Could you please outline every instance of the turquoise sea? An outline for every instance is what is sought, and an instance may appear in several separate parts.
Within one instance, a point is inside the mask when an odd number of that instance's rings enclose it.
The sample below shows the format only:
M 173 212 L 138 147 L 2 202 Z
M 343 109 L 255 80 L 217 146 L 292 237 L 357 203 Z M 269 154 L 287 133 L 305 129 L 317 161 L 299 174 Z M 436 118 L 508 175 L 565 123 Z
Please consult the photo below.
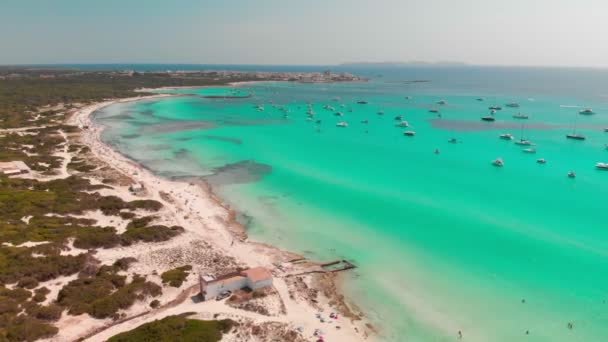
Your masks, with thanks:
M 608 72 L 603 70 L 459 67 L 410 67 L 406 68 L 364 68 L 348 70 L 371 78 L 367 83 L 328 84 L 261 83 L 235 89 L 229 87 L 173 90 L 183 96 L 112 105 L 96 113 L 96 120 L 107 127 L 102 139 L 157 173 L 167 177 L 204 176 L 227 202 L 238 208 L 251 238 L 296 251 L 316 260 L 351 259 L 359 268 L 345 275 L 345 291 L 379 328 L 382 341 L 456 341 L 460 330 L 465 341 L 608 341 L 608 171 L 595 170 L 596 162 L 608 162 L 608 135 L 603 129 L 608 126 Z M 497 136 L 511 132 L 518 140 L 522 135 L 536 144 L 536 154 L 524 153 L 522 147 Z M 205 99 L 201 95 L 250 93 L 255 96 L 245 99 Z M 481 122 L 491 105 L 502 106 L 494 122 Z M 403 136 L 406 128 L 396 127 L 396 115 L 402 115 L 416 136 Z M 588 138 L 584 141 L 569 140 L 564 136 L 574 130 Z M 312 121 L 307 120 L 307 104 L 311 104 L 315 115 Z M 511 118 L 519 112 L 530 115 L 528 121 Z M 504 168 L 492 166 L 491 160 L 503 158 Z M 595 115 L 578 115 L 579 110 L 590 107 Z M 504 106 L 510 102 L 520 103 L 519 109 Z M 350 124 L 345 128 L 335 126 L 340 120 Z M 575 180 L 566 176 L 571 170 L 577 173 Z M 537 158 L 546 158 L 547 164 L 536 163 Z

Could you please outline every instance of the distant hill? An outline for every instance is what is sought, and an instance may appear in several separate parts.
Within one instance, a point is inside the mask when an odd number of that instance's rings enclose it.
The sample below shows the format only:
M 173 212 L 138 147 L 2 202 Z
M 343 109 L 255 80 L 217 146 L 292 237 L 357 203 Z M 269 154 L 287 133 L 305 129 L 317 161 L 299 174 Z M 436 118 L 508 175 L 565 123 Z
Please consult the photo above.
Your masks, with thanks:
M 340 64 L 340 66 L 355 67 L 388 67 L 411 66 L 462 66 L 469 65 L 463 62 L 453 61 L 425 62 L 423 61 L 411 61 L 409 62 L 349 62 Z

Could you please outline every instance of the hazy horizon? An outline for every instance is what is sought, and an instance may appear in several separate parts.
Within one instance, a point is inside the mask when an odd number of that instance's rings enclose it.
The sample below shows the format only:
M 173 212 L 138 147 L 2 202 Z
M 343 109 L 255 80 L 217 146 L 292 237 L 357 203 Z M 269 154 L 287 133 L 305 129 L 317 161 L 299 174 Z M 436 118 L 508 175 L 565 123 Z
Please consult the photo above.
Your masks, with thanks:
M 337 65 L 344 63 L 373 62 L 406 63 L 413 61 L 436 62 L 447 61 L 486 66 L 608 67 L 608 47 L 603 42 L 603 33 L 608 32 L 608 23 L 601 18 L 608 5 L 598 0 L 583 0 L 576 3 L 564 0 L 515 0 L 508 3 L 498 1 L 468 0 L 457 2 L 446 0 L 432 0 L 423 2 L 404 0 L 334 0 L 285 3 L 277 0 L 269 0 L 253 3 L 242 0 L 213 1 L 180 0 L 169 2 L 157 0 L 123 2 L 116 0 L 100 2 L 84 2 L 73 0 L 57 0 L 52 2 L 29 0 L 9 0 L 0 4 L 0 46 L 4 47 L 0 59 L 1 65 L 48 64 L 162 64 Z

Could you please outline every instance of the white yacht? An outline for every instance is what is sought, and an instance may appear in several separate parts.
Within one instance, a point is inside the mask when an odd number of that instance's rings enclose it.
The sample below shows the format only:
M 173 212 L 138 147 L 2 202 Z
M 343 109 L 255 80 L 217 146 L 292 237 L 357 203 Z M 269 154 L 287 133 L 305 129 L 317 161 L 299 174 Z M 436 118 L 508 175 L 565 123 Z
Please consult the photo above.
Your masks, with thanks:
M 348 123 L 347 123 L 343 121 L 341 122 L 339 122 L 335 125 L 338 127 L 348 127 Z
M 522 150 L 523 152 L 532 154 L 536 153 L 536 149 L 532 148 L 527 148 Z
M 498 167 L 502 167 L 504 166 L 504 162 L 503 162 L 502 158 L 498 158 L 493 161 L 492 162 L 493 165 Z
M 597 163 L 596 164 L 596 168 L 599 169 L 604 170 L 608 170 L 608 165 L 607 163 L 599 162 Z
M 501 139 L 508 140 L 513 140 L 514 138 L 514 136 L 513 135 L 509 133 L 504 133 L 506 134 L 502 134 L 499 136 Z

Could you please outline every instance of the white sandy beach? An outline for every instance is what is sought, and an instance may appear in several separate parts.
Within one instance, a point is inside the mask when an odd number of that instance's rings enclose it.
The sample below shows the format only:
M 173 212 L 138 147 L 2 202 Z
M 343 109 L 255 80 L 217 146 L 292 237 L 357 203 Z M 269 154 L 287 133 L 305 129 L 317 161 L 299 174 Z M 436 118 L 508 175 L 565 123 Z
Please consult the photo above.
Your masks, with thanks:
M 302 292 L 294 287 L 287 277 L 291 268 L 286 262 L 294 255 L 263 244 L 251 242 L 238 233 L 242 228 L 233 221 L 233 213 L 227 208 L 205 187 L 191 183 L 167 180 L 157 176 L 112 149 L 101 141 L 100 136 L 103 128 L 95 125 L 90 115 L 99 109 L 114 103 L 164 97 L 169 95 L 154 95 L 103 102 L 81 108 L 72 115 L 67 123 L 83 127 L 83 133 L 75 139 L 88 146 L 96 157 L 119 173 L 144 186 L 146 194 L 137 196 L 130 193 L 127 186 L 116 186 L 110 191 L 126 200 L 141 199 L 153 199 L 162 202 L 164 207 L 158 215 L 158 223 L 168 225 L 178 225 L 186 229 L 184 233 L 166 242 L 136 244 L 132 246 L 98 250 L 96 256 L 103 264 L 111 263 L 120 258 L 130 256 L 138 259 L 129 270 L 129 274 L 136 273 L 146 275 L 149 280 L 160 283 L 160 277 L 156 275 L 174 267 L 191 264 L 194 270 L 180 288 L 163 287 L 163 295 L 159 298 L 162 308 L 150 309 L 147 302 L 137 303 L 126 312 L 126 321 L 122 323 L 93 319 L 87 315 L 67 316 L 66 312 L 58 324 L 59 334 L 50 340 L 55 341 L 67 341 L 85 337 L 87 341 L 103 341 L 114 335 L 134 328 L 144 323 L 172 315 L 188 312 L 196 312 L 194 317 L 210 319 L 230 318 L 239 322 L 256 325 L 274 322 L 279 323 L 288 328 L 301 330 L 305 340 L 318 340 L 312 335 L 316 329 L 322 329 L 324 341 L 357 341 L 370 339 L 363 320 L 352 321 L 342 316 L 335 320 L 327 318 L 330 312 L 337 312 L 336 308 L 328 304 L 330 299 L 320 295 L 318 304 L 311 304 Z M 190 297 L 198 293 L 198 272 L 216 269 L 221 266 L 211 261 L 220 258 L 228 263 L 249 267 L 262 266 L 272 270 L 277 298 L 267 300 L 270 307 L 283 303 L 286 312 L 269 316 L 255 312 L 238 309 L 221 302 L 214 301 L 198 303 L 193 302 Z M 96 213 L 91 213 L 99 225 L 124 227 L 119 216 L 105 217 Z M 225 340 L 232 341 L 244 340 L 232 334 L 225 335 Z M 326 323 L 321 323 L 317 316 L 320 312 Z M 140 315 L 132 320 L 127 318 Z

